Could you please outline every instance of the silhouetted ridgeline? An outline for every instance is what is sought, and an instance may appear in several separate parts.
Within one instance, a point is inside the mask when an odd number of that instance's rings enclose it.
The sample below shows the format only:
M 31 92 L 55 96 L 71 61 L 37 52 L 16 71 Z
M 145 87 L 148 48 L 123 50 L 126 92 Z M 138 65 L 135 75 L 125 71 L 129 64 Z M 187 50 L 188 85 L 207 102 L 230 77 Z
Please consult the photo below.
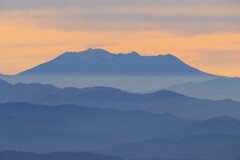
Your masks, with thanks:
M 121 110 L 142 110 L 154 113 L 170 113 L 176 115 L 180 117 L 194 119 L 204 119 L 211 118 L 219 116 L 230 116 L 239 119 L 240 115 L 240 102 L 237 102 L 229 100 L 221 100 L 217 101 L 202 99 L 194 98 L 182 95 L 171 91 L 163 90 L 152 93 L 141 94 L 133 93 L 129 93 L 118 89 L 107 87 L 96 87 L 79 89 L 77 88 L 65 88 L 63 89 L 57 88 L 51 85 L 31 84 L 23 84 L 19 83 L 14 85 L 1 80 L 0 83 L 1 90 L 0 91 L 0 103 L 13 102 L 28 102 L 36 104 L 53 105 L 72 104 L 85 106 L 90 107 L 105 108 L 109 108 Z
M 114 54 L 102 49 L 90 49 L 80 52 L 67 52 L 48 62 L 44 63 L 15 75 L 9 76 L 0 76 L 1 78 L 13 83 L 32 83 L 53 84 L 59 87 L 77 87 L 79 88 L 97 86 L 106 86 L 139 92 L 152 91 L 165 88 L 176 84 L 185 83 L 189 81 L 200 82 L 217 78 L 218 76 L 206 73 L 188 65 L 175 56 L 168 54 L 169 55 L 147 56 L 142 56 L 135 52 L 127 54 Z
M 157 139 L 146 140 L 141 142 L 126 144 L 122 144 L 114 147 L 105 152 L 115 155 L 120 155 L 125 158 L 150 157 L 165 157 L 171 159 L 202 159 L 210 159 L 215 160 L 213 159 L 224 160 L 236 160 L 240 155 L 239 151 L 240 145 L 240 136 L 236 136 L 216 134 L 206 134 L 192 137 L 178 141 L 167 140 Z
M 169 88 L 174 91 L 162 90 L 150 93 L 132 93 L 111 87 L 59 88 L 52 85 L 45 85 L 37 83 L 26 84 L 22 83 L 12 84 L 0 79 L 0 152 L 0 160 L 133 160 L 237 160 L 240 156 L 240 102 L 229 100 L 214 100 L 195 98 L 191 96 L 218 99 L 225 99 L 226 94 L 231 98 L 238 100 L 240 82 L 238 78 L 220 78 L 202 83 L 191 83 L 173 86 Z M 127 54 L 113 54 L 101 49 L 90 49 L 85 51 L 66 53 L 52 60 L 14 76 L 0 75 L 1 78 L 5 78 L 11 81 L 21 80 L 30 82 L 42 77 L 41 82 L 46 82 L 44 78 L 55 80 L 61 77 L 73 78 L 69 86 L 74 86 L 89 80 L 82 77 L 89 76 L 91 80 L 98 76 L 96 81 L 111 86 L 117 86 L 122 83 L 124 89 L 136 83 L 136 89 L 143 84 L 153 85 L 154 89 L 158 88 L 161 81 L 153 84 L 143 78 L 149 77 L 158 80 L 159 76 L 162 81 L 168 81 L 168 77 L 175 82 L 185 81 L 193 77 L 199 82 L 201 78 L 212 79 L 218 77 L 201 71 L 186 64 L 176 57 L 171 55 L 147 56 L 142 56 L 135 52 Z M 135 76 L 129 84 L 129 76 Z M 101 80 L 101 76 L 106 78 L 104 83 Z M 114 78 L 122 80 L 117 83 Z M 136 81 L 136 77 L 142 80 Z M 114 76 L 112 80 L 107 79 Z M 65 83 L 65 79 L 60 79 Z
M 202 98 L 206 98 L 218 100 L 221 99 L 231 99 L 235 100 L 240 101 L 240 78 L 218 78 L 216 79 L 204 82 L 198 83 L 190 82 L 188 83 L 175 85 L 168 88 L 168 89 L 185 95 Z
M 6 104 L 0 104 L 0 142 L 1 140 L 0 150 L 17 150 L 43 152 L 64 151 L 80 151 L 85 150 L 127 158 L 149 157 L 150 154 L 155 157 L 176 158 L 173 155 L 181 157 L 181 159 L 187 159 L 194 158 L 195 160 L 206 159 L 213 159 L 226 160 L 226 156 L 230 160 L 235 159 L 239 157 L 238 150 L 240 142 L 239 140 L 240 132 L 240 121 L 227 117 L 220 117 L 202 121 L 190 120 L 183 119 L 169 114 L 153 114 L 142 111 L 120 111 L 109 109 L 90 108 L 71 105 L 55 106 L 34 105 L 26 103 L 10 103 Z
M 186 64 L 176 57 L 172 55 L 146 56 L 142 56 L 135 52 L 127 54 L 113 54 L 105 50 L 101 49 L 90 49 L 80 52 L 67 52 L 52 60 L 48 62 L 42 64 L 31 69 L 21 72 L 18 76 L 43 76 L 45 75 L 50 76 L 55 75 L 59 76 L 61 75 L 65 76 L 82 75 L 95 75 L 93 76 L 102 75 L 118 75 L 122 76 L 127 75 L 134 75 L 147 76 L 145 75 L 156 76 L 214 76 L 210 74 L 205 73 Z

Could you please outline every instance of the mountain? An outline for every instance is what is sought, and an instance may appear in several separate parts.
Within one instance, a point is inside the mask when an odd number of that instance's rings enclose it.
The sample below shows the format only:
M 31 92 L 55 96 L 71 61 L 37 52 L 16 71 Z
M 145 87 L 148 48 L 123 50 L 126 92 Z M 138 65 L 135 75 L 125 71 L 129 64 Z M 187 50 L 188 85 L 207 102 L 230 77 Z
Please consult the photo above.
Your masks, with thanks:
M 1 89 L 3 89 L 11 86 L 11 84 L 1 79 L 0 80 L 0 85 Z
M 152 139 L 139 142 L 118 145 L 106 151 L 108 154 L 115 155 L 120 155 L 124 158 L 131 159 L 129 158 L 134 158 L 138 159 L 146 157 L 150 160 L 158 160 L 158 158 L 167 159 L 176 159 L 183 160 L 181 159 L 192 160 L 204 160 L 202 159 L 211 160 L 227 160 L 225 159 L 231 160 L 235 160 L 240 157 L 239 149 L 240 147 L 240 136 L 229 135 L 219 134 L 200 134 L 202 135 L 197 135 L 189 138 L 177 141 L 160 139 Z
M 168 135 L 169 132 L 186 126 L 194 121 L 182 119 L 168 114 L 153 114 L 142 111 L 122 111 L 75 106 L 74 105 L 54 106 L 33 105 L 26 103 L 9 103 L 7 104 L 0 104 L 0 114 L 10 117 L 0 123 L 0 127 L 10 132 L 20 136 L 19 141 L 24 134 L 24 130 L 30 135 L 36 138 L 30 139 L 29 144 L 37 144 L 40 149 L 41 147 L 40 143 L 33 143 L 39 139 L 46 139 L 44 142 L 48 144 L 56 139 L 61 138 L 61 133 L 66 133 L 66 137 L 60 142 L 55 141 L 51 146 L 58 146 L 60 150 L 73 148 L 74 147 L 64 140 L 68 140 L 67 132 L 68 134 L 73 136 L 72 140 L 79 150 L 84 147 L 88 149 L 86 146 L 78 142 L 82 140 L 75 135 L 84 136 L 84 132 L 94 136 L 85 139 L 89 142 L 89 146 L 94 146 L 90 144 L 96 139 L 95 143 L 101 140 L 102 135 L 102 147 L 103 149 L 107 141 L 112 142 L 125 142 L 142 140 L 148 138 Z M 28 149 L 27 146 L 21 146 L 21 141 L 18 144 L 16 140 L 10 140 L 14 137 L 9 134 L 5 134 L 4 130 L 0 130 L 0 132 L 5 136 L 0 136 L 0 138 L 4 138 L 0 143 L 8 143 L 4 146 L 9 146 L 9 142 L 13 141 L 13 146 L 20 145 L 16 147 Z M 57 133 L 51 141 L 44 135 L 53 135 Z M 19 150 L 19 148 L 9 148 L 9 150 Z M 45 134 L 38 135 L 38 131 Z M 48 149 L 48 147 L 43 147 L 42 150 Z M 42 120 L 42 123 L 39 127 L 40 120 Z M 58 120 L 64 121 L 61 124 Z M 55 123 L 50 123 L 53 119 Z M 168 126 L 165 126 L 166 122 L 168 122 Z M 61 143 L 66 143 L 63 147 Z M 35 120 L 39 118 L 39 122 Z M 49 119 L 48 125 L 48 121 L 44 119 Z M 23 121 L 27 123 L 20 123 Z M 104 136 L 106 140 L 104 141 Z M 27 127 L 31 125 L 31 127 Z
M 141 94 L 124 92 L 124 91 L 112 88 L 98 87 L 92 88 L 78 89 L 68 88 L 62 90 L 56 94 L 46 97 L 37 101 L 33 101 L 32 103 L 52 105 L 69 104 L 74 104 L 92 107 L 109 108 L 117 109 L 122 110 L 131 110 L 138 109 L 143 110 L 154 113 L 163 113 L 167 112 L 184 118 L 197 119 L 205 119 L 213 117 L 226 115 L 238 118 L 240 117 L 240 102 L 236 102 L 229 100 L 223 100 L 215 101 L 211 100 L 194 98 L 182 95 L 171 91 L 163 90 L 151 93 Z
M 75 129 L 75 126 L 66 119 L 61 119 L 49 117 L 49 118 L 42 117 L 38 118 L 38 117 L 33 118 L 25 117 L 19 117 L 8 114 L 0 114 L 0 127 L 1 125 L 0 137 L 1 143 L 0 150 L 19 150 L 44 152 L 51 151 L 63 150 L 67 151 L 82 150 L 93 150 L 108 147 L 114 144 L 110 142 L 104 137 L 91 132 L 85 129 Z M 20 105 L 17 107 L 21 107 Z
M 198 83 L 193 82 L 182 84 L 172 86 L 167 89 L 186 95 L 202 98 L 208 98 L 216 100 L 223 99 L 232 99 L 238 101 L 240 101 L 240 78 L 218 78 L 216 79 L 204 82 Z
M 0 142 L 1 140 L 0 150 L 16 150 L 42 152 L 67 151 L 83 151 L 81 150 L 96 151 L 105 150 L 121 143 L 129 143 L 146 140 L 147 139 L 165 139 L 178 140 L 183 139 L 200 134 L 221 134 L 240 135 L 240 121 L 227 117 L 220 117 L 202 121 L 183 119 L 166 113 L 162 114 L 154 114 L 142 111 L 120 111 L 109 109 L 104 109 L 84 107 L 71 105 L 54 106 L 34 105 L 26 103 L 8 103 L 6 104 L 0 104 Z
M 0 96 L 0 101 L 1 103 L 10 102 L 26 102 L 39 99 L 41 97 L 49 96 L 53 94 L 57 94 L 56 93 L 61 90 L 51 85 L 44 85 L 36 83 L 27 84 L 19 83 L 13 85 L 13 84 L 7 82 L 0 79 L 0 89 L 1 87 Z
M 176 57 L 172 55 L 146 56 L 142 56 L 135 52 L 127 54 L 113 54 L 105 50 L 101 49 L 90 49 L 80 52 L 67 52 L 52 60 L 28 70 L 22 72 L 17 75 L 24 76 L 80 76 L 97 76 L 104 75 L 102 76 L 112 75 L 127 76 L 131 75 L 140 76 L 179 76 L 214 76 L 198 70 L 186 64 Z
M 0 93 L 0 103 L 15 102 L 27 102 L 35 104 L 52 105 L 56 105 L 71 104 L 85 106 L 90 107 L 105 108 L 109 108 L 121 110 L 142 110 L 154 113 L 170 113 L 177 116 L 190 119 L 206 119 L 221 116 L 230 116 L 239 119 L 240 115 L 240 102 L 236 102 L 231 100 L 221 100 L 217 101 L 204 99 L 200 99 L 186 96 L 170 91 L 166 90 L 157 91 L 157 92 L 141 94 L 137 93 L 131 93 L 117 89 L 109 87 L 93 87 L 78 89 L 80 88 L 65 88 L 61 89 L 50 85 L 32 84 L 23 84 L 19 83 L 14 85 L 3 81 L 0 81 L 1 88 Z
M 3 160 L 120 160 L 122 159 L 117 157 L 111 156 L 107 156 L 99 154 L 97 154 L 89 152 L 67 152 L 60 152 L 46 153 L 42 154 L 29 152 L 11 151 L 4 151 L 0 152 L 0 159 Z
M 195 123 L 193 123 L 184 128 L 182 129 L 184 130 L 178 130 L 178 132 L 176 133 L 171 134 L 170 137 L 174 137 L 185 138 L 191 137 L 193 135 L 206 134 L 212 133 L 211 134 L 219 133 L 229 135 L 227 134 L 235 135 L 239 135 L 240 132 L 239 127 L 239 120 L 236 120 L 232 118 L 225 116 L 220 116 L 222 117 L 217 117 L 205 120 L 199 121 Z M 229 132 L 230 131 L 232 132 Z

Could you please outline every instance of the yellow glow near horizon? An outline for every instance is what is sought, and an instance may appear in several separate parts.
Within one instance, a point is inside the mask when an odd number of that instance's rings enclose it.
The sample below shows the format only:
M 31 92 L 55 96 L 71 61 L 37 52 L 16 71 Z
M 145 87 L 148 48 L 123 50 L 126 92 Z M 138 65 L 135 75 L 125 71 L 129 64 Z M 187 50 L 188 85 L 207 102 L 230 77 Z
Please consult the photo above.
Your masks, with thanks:
M 200 24 L 196 22 L 190 25 L 178 24 L 176 28 L 185 31 L 180 33 L 174 31 L 174 27 L 168 30 L 172 24 L 168 22 L 163 25 L 156 24 L 156 22 L 146 22 L 139 20 L 133 21 L 120 19 L 116 22 L 111 22 L 111 16 L 103 25 L 100 20 L 91 20 L 86 19 L 77 21 L 71 20 L 71 16 L 75 14 L 89 14 L 87 10 L 78 11 L 78 9 L 65 11 L 67 16 L 61 19 L 64 14 L 60 14 L 56 11 L 52 10 L 32 11 L 27 12 L 17 11 L 4 11 L 0 17 L 0 47 L 1 51 L 0 56 L 0 73 L 7 74 L 14 74 L 30 68 L 42 63 L 50 60 L 67 51 L 80 51 L 89 48 L 102 48 L 114 53 L 127 53 L 132 51 L 136 51 L 143 55 L 173 54 L 181 59 L 188 64 L 203 71 L 215 74 L 231 76 L 240 76 L 240 32 L 236 31 L 230 32 L 221 31 L 224 27 L 228 28 L 237 29 L 238 25 L 227 25 L 217 23 L 216 26 L 220 31 L 215 33 L 213 24 Z M 173 11 L 179 12 L 183 15 L 194 12 L 192 8 L 185 10 L 183 8 L 177 9 L 172 8 Z M 128 10 L 127 8 L 120 10 L 111 10 L 107 11 L 103 9 L 98 11 L 105 14 L 116 13 Z M 153 12 L 149 8 L 147 16 L 156 14 L 163 15 L 167 14 L 166 8 L 158 12 Z M 211 33 L 194 33 L 197 30 L 206 29 L 213 30 Z M 223 11 L 215 9 L 221 14 L 226 12 L 226 16 L 232 15 L 228 9 Z M 141 8 L 128 13 L 134 15 L 139 14 Z M 200 14 L 201 8 L 197 9 L 196 14 Z M 194 32 L 189 34 L 185 34 L 187 31 Z M 240 14 L 238 9 L 234 13 Z M 213 14 L 209 9 L 209 14 Z

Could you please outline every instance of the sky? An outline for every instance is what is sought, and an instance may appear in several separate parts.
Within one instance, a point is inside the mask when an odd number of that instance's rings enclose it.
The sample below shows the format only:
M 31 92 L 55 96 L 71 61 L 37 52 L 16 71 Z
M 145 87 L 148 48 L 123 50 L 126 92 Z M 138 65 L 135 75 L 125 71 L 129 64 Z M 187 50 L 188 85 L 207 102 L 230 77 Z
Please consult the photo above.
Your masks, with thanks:
M 215 74 L 233 76 L 240 76 L 240 0 L 0 0 L 0 73 L 5 74 L 14 74 L 50 60 L 67 51 L 80 51 L 89 48 L 102 48 L 114 53 L 126 53 L 135 51 L 142 55 L 172 54 L 178 57 L 190 65 L 204 71 Z

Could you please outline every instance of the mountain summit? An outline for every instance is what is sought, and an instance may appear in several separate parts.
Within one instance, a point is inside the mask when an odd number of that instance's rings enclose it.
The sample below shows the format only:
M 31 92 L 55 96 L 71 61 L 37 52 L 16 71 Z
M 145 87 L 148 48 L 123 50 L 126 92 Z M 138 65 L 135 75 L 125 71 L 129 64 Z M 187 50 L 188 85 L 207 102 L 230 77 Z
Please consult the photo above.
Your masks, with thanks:
M 168 54 L 169 55 L 149 56 L 142 56 L 136 52 L 132 52 L 127 54 L 114 54 L 102 49 L 90 49 L 80 52 L 67 52 L 52 60 L 48 62 L 35 67 L 26 71 L 19 73 L 19 75 L 57 75 L 95 75 L 135 75 L 144 76 L 146 75 L 153 76 L 210 76 L 210 74 L 205 73 L 186 64 L 175 56 Z

